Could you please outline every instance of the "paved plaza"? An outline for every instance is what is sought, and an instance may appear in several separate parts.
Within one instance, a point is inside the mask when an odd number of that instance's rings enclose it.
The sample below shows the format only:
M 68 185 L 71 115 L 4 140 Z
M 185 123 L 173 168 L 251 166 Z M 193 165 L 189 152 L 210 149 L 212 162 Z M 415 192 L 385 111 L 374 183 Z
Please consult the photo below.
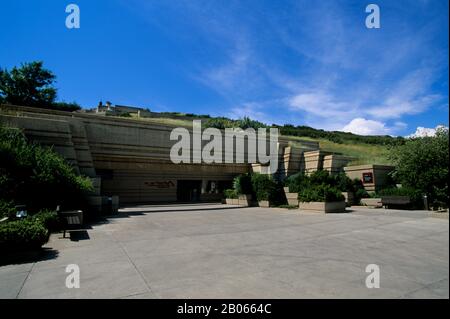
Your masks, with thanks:
M 0 298 L 449 298 L 449 220 L 431 217 L 428 212 L 357 208 L 345 214 L 317 214 L 277 208 L 245 208 L 216 204 L 170 205 L 146 206 L 122 209 L 119 215 L 89 227 L 86 231 L 73 232 L 69 238 L 62 238 L 62 234 L 53 234 L 36 261 L 0 266 Z M 365 285 L 367 264 L 377 264 L 380 268 L 380 288 L 368 289 Z M 80 288 L 66 288 L 66 266 L 70 264 L 77 264 L 80 270 Z

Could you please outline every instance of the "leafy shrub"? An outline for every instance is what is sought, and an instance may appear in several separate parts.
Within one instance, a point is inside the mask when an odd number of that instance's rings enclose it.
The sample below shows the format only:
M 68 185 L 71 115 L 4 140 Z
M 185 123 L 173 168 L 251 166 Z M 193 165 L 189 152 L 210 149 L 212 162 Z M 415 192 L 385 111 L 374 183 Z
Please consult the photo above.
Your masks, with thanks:
M 343 201 L 344 197 L 340 191 L 335 187 L 323 184 L 318 185 L 314 185 L 308 188 L 301 190 L 298 197 L 300 202 L 328 202 Z
M 352 181 L 354 194 L 354 201 L 356 204 L 360 203 L 361 199 L 364 198 L 368 198 L 370 197 L 369 193 L 365 190 L 363 183 L 361 180 L 356 178 Z
M 289 191 L 292 192 L 298 192 L 302 189 L 310 186 L 310 182 L 309 177 L 301 172 L 289 176 L 285 181 L 284 184 L 287 187 L 289 187 Z
M 345 173 L 341 172 L 331 176 L 334 180 L 333 185 L 334 185 L 342 192 L 355 192 L 355 186 L 354 181 L 351 180 Z
M 244 174 L 238 176 L 234 178 L 233 183 L 233 187 L 235 191 L 238 195 L 241 194 L 252 194 L 253 191 L 252 186 L 251 176 L 248 174 Z
M 6 250 L 27 249 L 39 248 L 48 241 L 49 233 L 41 221 L 30 218 L 26 218 L 28 219 L 0 223 L 0 247 Z
M 254 192 L 258 201 L 269 201 L 275 198 L 277 191 L 277 185 L 269 175 L 255 173 L 252 175 L 251 180 Z
M 56 212 L 49 210 L 41 210 L 41 211 L 31 217 L 34 219 L 34 220 L 40 222 L 51 232 L 55 231 L 60 229 L 61 225 L 60 220 Z
M 318 185 L 323 184 L 333 186 L 335 186 L 336 182 L 335 178 L 334 178 L 330 175 L 328 171 L 324 170 L 318 170 L 314 172 L 309 176 L 310 182 L 313 185 Z
M 225 198 L 230 199 L 237 199 L 238 197 L 238 195 L 234 189 L 226 189 L 225 191 L 224 189 L 224 194 Z
M 11 219 L 15 217 L 16 213 L 16 211 L 14 203 L 11 201 L 7 201 L 0 199 L 0 218 L 7 217 Z
M 29 211 L 35 210 L 36 211 L 42 208 L 54 208 L 58 204 L 63 202 L 68 206 L 79 206 L 83 200 L 84 194 L 93 190 L 92 182 L 87 178 L 77 175 L 73 168 L 58 154 L 51 149 L 34 143 L 29 143 L 21 131 L 17 129 L 7 128 L 0 126 L 0 198 L 9 201 L 13 200 L 17 203 L 26 204 Z
M 409 187 L 420 190 L 422 193 L 427 194 L 429 201 L 432 206 L 439 206 L 441 202 L 443 207 L 448 207 L 450 200 L 448 190 L 449 168 L 449 130 L 442 128 L 437 130 L 436 135 L 427 137 L 408 139 L 403 145 L 392 148 L 389 156 L 395 165 L 394 178 L 405 187 Z

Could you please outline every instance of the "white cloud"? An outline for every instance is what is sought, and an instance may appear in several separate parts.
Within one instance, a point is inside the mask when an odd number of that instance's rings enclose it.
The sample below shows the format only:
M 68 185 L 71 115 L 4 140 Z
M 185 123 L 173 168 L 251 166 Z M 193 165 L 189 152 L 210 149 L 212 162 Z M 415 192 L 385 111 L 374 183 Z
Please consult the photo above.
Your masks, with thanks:
M 355 118 L 349 123 L 344 127 L 343 126 L 342 131 L 362 135 L 388 135 L 392 133 L 392 129 L 388 128 L 384 123 L 378 121 L 372 120 L 368 120 L 364 118 Z
M 448 130 L 448 127 L 447 127 L 443 125 L 439 125 L 434 128 L 417 127 L 416 132 L 405 137 L 409 138 L 426 137 L 428 136 L 431 137 L 436 135 L 436 131 L 440 129 L 444 129 Z
M 336 100 L 332 95 L 323 92 L 317 91 L 316 92 L 306 93 L 299 94 L 294 96 L 288 100 L 288 104 L 292 109 L 297 110 L 301 110 L 313 115 L 321 117 L 326 117 L 335 116 L 342 117 L 351 115 L 355 110 L 350 104 L 345 102 Z

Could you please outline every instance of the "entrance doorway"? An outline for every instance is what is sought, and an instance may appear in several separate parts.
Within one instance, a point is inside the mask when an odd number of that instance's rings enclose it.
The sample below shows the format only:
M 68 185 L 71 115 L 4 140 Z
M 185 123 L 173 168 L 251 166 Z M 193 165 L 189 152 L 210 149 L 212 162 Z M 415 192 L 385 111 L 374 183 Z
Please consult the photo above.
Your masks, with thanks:
M 189 202 L 200 201 L 201 189 L 201 180 L 178 180 L 177 183 L 177 201 L 182 202 Z

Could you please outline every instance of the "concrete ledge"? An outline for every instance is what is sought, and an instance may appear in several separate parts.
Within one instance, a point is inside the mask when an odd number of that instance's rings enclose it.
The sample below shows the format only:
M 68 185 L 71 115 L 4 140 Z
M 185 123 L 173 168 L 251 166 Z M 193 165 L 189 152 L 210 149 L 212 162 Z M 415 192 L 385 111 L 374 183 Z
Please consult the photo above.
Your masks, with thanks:
M 382 206 L 381 198 L 365 198 L 361 199 L 361 204 L 365 206 L 367 206 L 381 208 Z
M 270 207 L 270 205 L 269 201 L 258 201 L 259 208 L 260 207 Z
M 445 219 L 447 219 L 448 221 L 449 217 L 449 212 L 430 212 L 429 215 L 431 217 Z
M 327 213 L 338 213 L 345 212 L 346 205 L 345 201 L 340 201 L 342 202 L 300 202 L 299 205 L 299 210 Z

